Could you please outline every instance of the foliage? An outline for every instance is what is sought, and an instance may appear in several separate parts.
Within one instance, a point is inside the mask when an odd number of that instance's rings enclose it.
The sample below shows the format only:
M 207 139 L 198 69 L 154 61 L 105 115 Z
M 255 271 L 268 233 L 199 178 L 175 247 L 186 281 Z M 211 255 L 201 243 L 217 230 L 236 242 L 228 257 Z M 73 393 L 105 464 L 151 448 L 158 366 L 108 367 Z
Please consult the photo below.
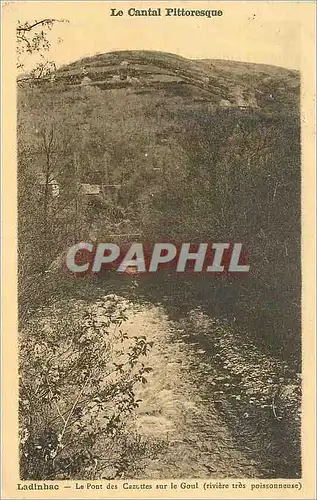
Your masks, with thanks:
M 125 426 L 127 419 L 139 405 L 134 392 L 138 383 L 145 384 L 151 368 L 145 365 L 144 361 L 152 345 L 142 336 L 129 338 L 121 329 L 122 322 L 126 319 L 127 302 L 122 302 L 113 294 L 100 299 L 92 306 L 72 301 L 39 312 L 21 332 L 20 359 L 20 473 L 22 479 L 41 479 L 90 478 L 99 477 L 106 467 L 112 467 L 115 475 L 123 472 L 119 451 L 121 442 L 127 439 Z
M 214 97 L 207 98 L 198 84 L 187 86 L 186 97 L 170 84 L 159 89 L 150 85 L 149 53 L 132 52 L 131 59 L 149 71 L 148 82 L 135 87 L 101 90 L 96 86 L 80 87 L 63 77 L 67 71 L 79 71 L 83 64 L 92 69 L 112 69 L 108 64 L 129 57 L 128 53 L 101 55 L 74 63 L 59 72 L 56 83 L 46 83 L 38 87 L 21 89 L 19 97 L 19 135 L 18 156 L 20 208 L 19 212 L 21 261 L 26 266 L 24 276 L 47 271 L 51 263 L 73 242 L 84 239 L 127 243 L 129 239 L 141 239 L 150 243 L 161 239 L 178 241 L 241 241 L 246 246 L 252 273 L 243 279 L 228 276 L 225 281 L 201 277 L 178 281 L 179 295 L 186 298 L 188 306 L 196 300 L 212 313 L 225 315 L 236 320 L 247 330 L 252 332 L 257 343 L 298 365 L 300 358 L 300 144 L 298 102 L 298 76 L 290 71 L 277 68 L 216 61 L 208 68 L 220 77 L 212 82 L 221 89 L 222 97 L 230 97 L 244 81 L 247 91 L 251 84 L 261 106 L 247 109 L 236 107 L 224 109 L 215 104 Z M 51 172 L 60 184 L 60 197 L 48 200 L 48 209 L 45 216 L 43 191 L 38 198 L 38 208 L 33 202 L 40 174 L 44 174 L 47 166 L 43 133 L 48 137 L 53 129 L 54 145 L 51 152 Z M 198 63 L 158 53 L 151 60 L 161 71 L 170 72 L 173 66 L 198 78 L 200 64 L 205 65 L 201 75 L 205 75 L 207 63 Z M 115 189 L 107 188 L 104 196 L 91 199 L 77 196 L 77 186 L 82 182 L 119 186 Z M 34 236 L 38 238 L 37 251 L 30 254 Z M 169 294 L 170 284 L 162 291 Z M 277 96 L 273 101 L 270 92 Z M 226 296 L 229 287 L 231 297 Z M 43 240 L 43 226 L 46 236 Z
M 300 280 L 300 144 L 298 116 L 292 114 L 267 116 L 261 112 L 247 113 L 237 111 L 233 113 L 219 112 L 211 117 L 200 111 L 195 113 L 183 112 L 183 138 L 180 143 L 186 152 L 187 160 L 182 174 L 169 183 L 165 183 L 153 201 L 151 209 L 152 215 L 147 218 L 147 230 L 165 231 L 159 235 L 180 241 L 241 241 L 247 250 L 251 269 L 250 275 L 243 278 L 226 277 L 226 287 L 220 279 L 217 283 L 207 277 L 192 278 L 189 304 L 196 294 L 210 310 L 239 320 L 248 331 L 252 330 L 259 341 L 269 349 L 278 350 L 285 359 L 299 360 L 300 336 L 299 312 Z M 229 287 L 231 298 L 225 295 Z
M 130 53 L 103 55 L 76 62 L 56 73 L 56 81 L 43 80 L 20 86 L 18 97 L 19 302 L 21 325 L 21 477 L 29 479 L 122 477 L 133 465 L 127 454 L 151 453 L 156 445 L 140 443 L 125 424 L 137 405 L 134 388 L 145 380 L 149 369 L 142 361 L 150 344 L 143 338 L 127 338 L 121 333 L 120 324 L 126 318 L 116 299 L 108 297 L 92 306 L 69 299 L 77 294 L 65 278 L 53 273 L 67 247 L 79 240 L 125 242 L 140 239 L 149 243 L 160 240 L 187 241 L 242 241 L 247 248 L 251 274 L 243 278 L 227 276 L 217 280 L 209 276 L 179 277 L 161 275 L 138 277 L 137 295 L 151 301 L 157 300 L 181 316 L 198 304 L 206 315 L 219 319 L 204 323 L 205 315 L 199 315 L 197 330 L 212 341 L 217 369 L 212 386 L 216 404 L 223 410 L 227 404 L 235 404 L 239 422 L 252 422 L 275 434 L 269 441 L 287 451 L 286 455 L 299 454 L 299 383 L 289 365 L 299 371 L 300 361 L 300 134 L 298 102 L 298 76 L 287 70 L 229 62 L 195 62 L 169 55 L 133 52 L 131 57 L 144 71 L 145 77 L 139 85 L 118 87 L 79 86 L 83 64 L 90 68 L 92 80 L 100 78 Z M 220 98 L 233 98 L 238 83 L 257 95 L 258 108 L 243 109 L 235 106 L 224 110 L 219 104 Z M 150 84 L 151 73 L 159 66 L 160 74 L 180 72 L 186 83 Z M 88 198 L 80 194 L 81 182 L 105 186 L 104 195 Z M 63 294 L 69 301 L 42 309 L 29 319 L 27 314 L 50 296 L 52 301 Z M 110 286 L 100 279 L 80 287 L 80 296 Z M 60 196 L 52 197 L 48 188 L 52 179 L 58 181 Z M 207 82 L 203 81 L 211 72 L 215 76 Z M 194 328 L 191 316 L 187 328 Z
M 48 18 L 46 19 L 22 22 L 18 21 L 16 32 L 17 54 L 17 69 L 21 71 L 25 70 L 25 58 L 34 54 L 38 54 L 41 59 L 32 70 L 28 78 L 40 78 L 56 70 L 56 66 L 54 62 L 45 58 L 44 53 L 49 51 L 51 47 L 51 43 L 49 38 L 48 33 L 57 22 L 69 22 L 66 20 L 59 20 L 52 18 Z

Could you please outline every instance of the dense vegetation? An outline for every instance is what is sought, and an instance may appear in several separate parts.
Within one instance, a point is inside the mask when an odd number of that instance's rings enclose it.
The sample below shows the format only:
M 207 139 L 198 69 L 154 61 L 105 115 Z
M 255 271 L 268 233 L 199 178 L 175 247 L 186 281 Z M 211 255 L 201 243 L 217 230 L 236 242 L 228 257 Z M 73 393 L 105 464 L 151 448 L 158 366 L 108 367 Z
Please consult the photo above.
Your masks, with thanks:
M 145 384 L 151 368 L 142 362 L 151 347 L 144 337 L 129 337 L 120 330 L 128 303 L 118 303 L 115 295 L 100 298 L 92 307 L 85 302 L 65 301 L 55 308 L 40 311 L 22 332 L 20 355 L 21 383 L 20 396 L 20 474 L 22 479 L 38 479 L 95 478 L 112 472 L 117 478 L 131 466 L 127 461 L 126 450 L 132 446 L 131 453 L 138 454 L 137 441 L 131 432 L 127 432 L 125 425 L 130 415 L 140 404 L 135 394 L 135 386 L 139 383 Z
M 236 318 L 265 346 L 295 364 L 299 363 L 300 327 L 300 148 L 298 105 L 298 77 L 296 72 L 270 67 L 217 61 L 194 62 L 160 53 L 125 52 L 99 56 L 73 64 L 57 72 L 57 81 L 24 86 L 19 93 L 19 222 L 21 297 L 30 293 L 29 277 L 47 270 L 54 259 L 72 243 L 81 239 L 123 242 L 121 234 L 133 234 L 125 240 L 158 241 L 163 238 L 178 241 L 242 241 L 248 251 L 251 273 L 248 277 L 219 280 L 203 277 L 177 281 L 181 296 L 188 293 L 188 302 L 195 300 L 218 313 Z M 97 86 L 68 85 L 69 73 L 80 81 L 82 67 L 93 81 L 95 70 L 117 73 L 121 60 L 130 61 L 130 74 L 142 73 L 143 82 L 131 83 L 123 80 L 124 88 L 101 89 Z M 111 184 L 104 197 L 84 197 L 79 194 L 80 183 Z M 172 72 L 177 75 L 188 75 L 183 82 L 153 83 L 154 76 Z M 60 185 L 60 197 L 52 198 L 45 183 L 54 177 Z M 251 91 L 258 96 L 257 103 L 243 107 L 236 104 L 242 95 L 248 96 Z M 232 107 L 222 107 L 219 103 L 221 97 L 228 99 Z
M 233 371 L 232 377 L 241 378 L 240 389 L 255 407 L 273 407 L 272 398 L 286 379 L 290 385 L 295 371 L 300 371 L 300 164 L 299 77 L 297 73 L 279 68 L 222 61 L 191 61 L 169 54 L 142 52 L 122 52 L 97 56 L 76 62 L 56 72 L 54 78 L 27 81 L 19 84 L 18 104 L 19 288 L 19 306 L 21 330 L 21 368 L 25 378 L 21 390 L 22 455 L 21 474 L 27 478 L 60 477 L 98 477 L 99 464 L 94 461 L 100 441 L 101 428 L 92 427 L 89 435 L 83 422 L 93 415 L 80 405 L 81 389 L 71 386 L 75 374 L 94 408 L 109 419 L 101 440 L 113 442 L 113 451 L 118 457 L 115 478 L 125 469 L 123 447 L 132 446 L 124 426 L 128 414 L 135 408 L 134 385 L 145 377 L 141 357 L 147 353 L 148 343 L 145 337 L 140 347 L 136 338 L 131 345 L 117 332 L 120 349 L 128 361 L 129 370 L 123 371 L 99 356 L 114 340 L 111 328 L 126 318 L 104 304 L 94 305 L 94 300 L 114 286 L 113 277 L 106 276 L 97 280 L 75 280 L 61 273 L 61 256 L 69 246 L 81 240 L 126 243 L 130 241 L 156 242 L 162 240 L 201 242 L 242 242 L 247 250 L 251 273 L 247 276 L 173 276 L 166 273 L 138 277 L 138 299 L 164 303 L 172 316 L 182 321 L 197 305 L 208 317 L 227 318 L 228 333 L 214 338 L 214 347 L 224 363 L 239 370 L 239 362 L 235 365 L 240 347 L 249 343 L 270 357 L 268 381 L 257 392 L 250 378 L 262 357 L 250 350 L 251 362 L 244 378 Z M 94 390 L 111 366 L 118 376 L 100 397 Z M 104 185 L 103 195 L 83 196 L 80 184 Z M 113 415 L 108 414 L 108 401 L 114 392 L 119 397 Z M 299 381 L 296 377 L 296 387 L 290 396 L 291 406 L 297 406 Z M 298 450 L 299 428 L 291 419 L 290 427 Z M 82 423 L 83 439 L 75 447 L 72 440 Z M 78 302 L 66 302 L 73 298 L 85 299 L 83 313 L 78 313 Z M 88 373 L 92 362 L 91 356 L 96 356 L 97 373 Z M 52 196 L 52 180 L 58 184 L 59 196 Z M 37 379 L 36 394 L 30 394 L 33 378 Z M 270 370 L 287 378 L 275 379 Z M 128 288 L 133 289 L 130 277 L 125 277 Z M 239 329 L 239 340 L 234 341 L 234 330 Z M 35 357 L 29 358 L 30 346 L 34 347 Z M 107 309 L 99 318 L 98 307 Z M 123 395 L 128 384 L 130 399 Z M 80 84 L 84 76 L 89 78 L 85 85 Z M 42 311 L 46 321 L 38 321 Z

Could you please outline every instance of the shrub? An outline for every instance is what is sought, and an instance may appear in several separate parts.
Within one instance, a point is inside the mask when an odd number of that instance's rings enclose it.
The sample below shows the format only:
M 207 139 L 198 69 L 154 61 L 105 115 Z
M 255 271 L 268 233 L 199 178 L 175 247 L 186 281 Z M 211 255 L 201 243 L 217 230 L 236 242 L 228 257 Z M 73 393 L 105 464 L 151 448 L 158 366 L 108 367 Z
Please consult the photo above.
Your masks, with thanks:
M 121 329 L 122 322 L 126 320 L 127 301 L 123 302 L 115 295 L 107 295 L 90 306 L 82 301 L 69 301 L 40 310 L 21 332 L 20 351 L 20 478 L 38 480 L 42 479 L 95 478 L 105 465 L 115 467 L 121 458 L 116 453 L 120 448 L 128 416 L 139 406 L 134 392 L 137 383 L 147 383 L 146 375 L 152 370 L 142 362 L 151 346 L 144 336 L 128 337 Z

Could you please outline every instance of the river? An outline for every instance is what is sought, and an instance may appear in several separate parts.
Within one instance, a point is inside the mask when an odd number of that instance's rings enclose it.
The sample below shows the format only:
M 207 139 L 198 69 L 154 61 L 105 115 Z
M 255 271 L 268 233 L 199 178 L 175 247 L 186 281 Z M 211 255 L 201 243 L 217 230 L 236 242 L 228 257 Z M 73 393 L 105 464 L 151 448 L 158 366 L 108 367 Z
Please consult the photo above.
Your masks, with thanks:
M 198 342 L 189 341 L 189 335 L 175 321 L 171 321 L 162 307 L 143 305 L 136 311 L 129 311 L 128 319 L 123 325 L 123 330 L 129 335 L 145 335 L 149 341 L 153 341 L 153 347 L 147 357 L 147 364 L 153 368 L 153 372 L 149 375 L 147 384 L 138 389 L 136 397 L 142 400 L 136 415 L 134 424 L 141 438 L 163 440 L 168 445 L 160 455 L 150 459 L 145 459 L 140 469 L 140 478 L 158 479 L 163 478 L 191 478 L 262 477 L 269 474 L 261 462 L 261 454 L 259 449 L 258 461 L 254 460 L 246 442 L 243 447 L 236 440 L 217 405 L 218 399 L 215 393 L 214 381 L 217 371 L 210 356 L 206 364 L 206 351 L 200 347 Z

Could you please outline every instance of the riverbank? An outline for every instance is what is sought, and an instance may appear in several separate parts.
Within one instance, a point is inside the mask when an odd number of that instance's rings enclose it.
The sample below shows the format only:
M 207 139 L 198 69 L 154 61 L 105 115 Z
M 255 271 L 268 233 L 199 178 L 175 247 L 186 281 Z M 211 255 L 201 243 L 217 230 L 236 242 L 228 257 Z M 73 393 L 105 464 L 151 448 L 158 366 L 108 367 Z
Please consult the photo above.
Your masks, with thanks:
M 145 302 L 144 297 L 138 299 L 138 285 L 129 279 L 122 295 L 111 295 L 118 307 L 129 304 L 120 330 L 129 338 L 145 338 L 152 346 L 146 357 L 146 365 L 152 368 L 145 384 L 137 384 L 135 398 L 138 403 L 133 414 L 129 418 L 126 431 L 129 438 L 122 447 L 121 452 L 137 456 L 137 460 L 126 459 L 124 465 L 107 467 L 103 471 L 103 478 L 151 478 L 160 479 L 169 477 L 180 478 L 188 477 L 197 478 L 253 477 L 262 478 L 291 478 L 300 477 L 300 377 L 285 364 L 273 357 L 265 356 L 242 334 L 230 324 L 218 318 L 209 316 L 197 307 L 182 316 L 171 315 L 167 306 Z M 78 307 L 84 308 L 95 307 L 101 297 L 101 290 L 94 286 L 94 294 L 85 299 L 77 297 L 74 288 L 72 299 L 67 301 L 69 318 Z M 63 301 L 57 299 L 37 313 L 49 323 L 53 315 L 63 314 Z

